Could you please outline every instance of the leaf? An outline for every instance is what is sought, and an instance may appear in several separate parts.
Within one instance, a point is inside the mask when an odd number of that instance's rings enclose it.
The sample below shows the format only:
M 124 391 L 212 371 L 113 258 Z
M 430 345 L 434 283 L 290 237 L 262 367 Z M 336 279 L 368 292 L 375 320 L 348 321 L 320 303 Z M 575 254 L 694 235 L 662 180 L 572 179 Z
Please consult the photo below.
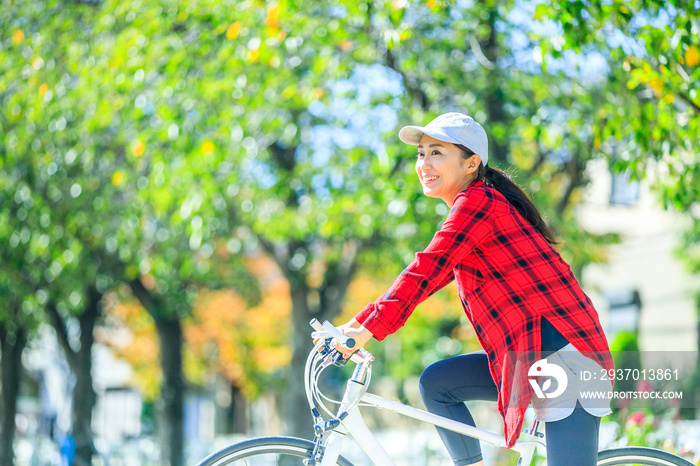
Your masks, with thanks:
M 214 152 L 215 147 L 213 142 L 208 140 L 202 144 L 201 149 L 201 153 L 204 155 L 208 155 Z
M 692 67 L 700 64 L 700 51 L 696 45 L 690 45 L 685 52 L 685 61 L 687 65 Z
M 115 186 L 119 186 L 123 183 L 125 176 L 124 177 L 124 172 L 120 170 L 121 171 L 116 171 L 113 175 L 111 179 L 111 183 Z
M 25 36 L 24 32 L 20 29 L 18 29 L 13 32 L 12 37 L 12 42 L 14 45 L 18 45 L 22 43 L 24 40 Z
M 545 3 L 541 3 L 537 5 L 533 18 L 535 20 L 540 20 L 548 15 L 550 7 Z
M 234 22 L 228 27 L 226 31 L 226 35 L 227 39 L 232 40 L 236 39 L 239 35 L 241 28 L 241 23 L 239 22 Z
M 275 27 L 278 25 L 279 19 L 280 5 L 277 3 L 271 3 L 267 8 L 266 13 L 267 15 L 264 24 L 269 27 Z
M 132 153 L 135 157 L 139 157 L 144 154 L 145 149 L 145 145 L 144 144 L 140 139 L 137 139 L 132 143 L 131 148 Z

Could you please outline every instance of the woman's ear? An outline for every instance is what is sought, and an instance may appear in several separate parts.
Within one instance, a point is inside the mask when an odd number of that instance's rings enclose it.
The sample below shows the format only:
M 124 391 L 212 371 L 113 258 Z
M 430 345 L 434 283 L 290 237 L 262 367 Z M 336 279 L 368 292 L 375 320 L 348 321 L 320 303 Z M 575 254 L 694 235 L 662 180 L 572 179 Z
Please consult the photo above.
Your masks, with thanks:
M 477 155 L 476 154 L 471 156 L 468 160 L 468 168 L 470 172 L 473 171 L 477 171 L 481 162 L 481 158 Z

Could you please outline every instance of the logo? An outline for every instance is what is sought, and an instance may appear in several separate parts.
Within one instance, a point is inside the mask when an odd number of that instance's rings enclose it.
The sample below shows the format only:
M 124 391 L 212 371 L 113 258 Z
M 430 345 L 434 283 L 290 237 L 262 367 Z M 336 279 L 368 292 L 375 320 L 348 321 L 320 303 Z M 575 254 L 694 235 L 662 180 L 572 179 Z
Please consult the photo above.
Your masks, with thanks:
M 561 395 L 566 389 L 568 382 L 567 373 L 559 366 L 552 363 L 548 363 L 546 359 L 541 359 L 533 364 L 528 371 L 528 380 L 538 398 L 554 398 Z M 552 393 L 546 392 L 552 387 L 552 379 L 556 379 L 557 384 L 556 388 Z M 544 377 L 546 378 L 541 387 L 536 379 L 538 377 Z

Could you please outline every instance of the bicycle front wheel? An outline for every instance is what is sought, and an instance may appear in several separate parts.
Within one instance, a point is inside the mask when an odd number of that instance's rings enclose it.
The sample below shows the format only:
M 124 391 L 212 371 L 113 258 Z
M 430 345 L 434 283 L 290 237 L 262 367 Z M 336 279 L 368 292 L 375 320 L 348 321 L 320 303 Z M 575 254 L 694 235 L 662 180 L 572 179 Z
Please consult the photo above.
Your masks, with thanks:
M 226 465 L 239 466 L 271 466 L 304 465 L 303 461 L 311 458 L 314 446 L 313 442 L 299 438 L 278 436 L 276 437 L 265 437 L 255 438 L 231 445 L 210 455 L 198 463 L 197 466 L 222 466 Z M 354 466 L 348 461 L 340 456 L 337 462 L 337 466 Z
M 630 466 L 634 465 L 647 466 L 694 466 L 690 462 L 670 453 L 658 449 L 643 447 L 627 447 L 621 448 L 599 451 L 597 466 Z

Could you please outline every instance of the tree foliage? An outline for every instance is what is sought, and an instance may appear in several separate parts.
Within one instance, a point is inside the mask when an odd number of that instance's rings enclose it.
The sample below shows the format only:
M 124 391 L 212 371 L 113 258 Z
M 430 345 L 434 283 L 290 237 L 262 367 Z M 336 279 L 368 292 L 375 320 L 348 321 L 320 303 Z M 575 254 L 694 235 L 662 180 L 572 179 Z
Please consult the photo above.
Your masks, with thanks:
M 697 146 L 700 127 L 700 98 L 697 93 L 700 74 L 700 26 L 697 2 L 631 2 L 609 4 L 602 2 L 558 4 L 542 3 L 537 9 L 536 18 L 551 25 L 552 34 L 541 39 L 543 55 L 549 60 L 569 51 L 599 53 L 607 63 L 603 74 L 609 93 L 596 112 L 593 126 L 595 146 L 619 170 L 627 170 L 637 177 L 649 176 L 665 205 L 690 214 L 694 224 L 686 239 L 686 245 L 692 248 L 683 255 L 692 264 L 697 262 L 696 250 L 691 246 L 698 243 L 692 232 L 697 229 L 699 191 Z
M 424 124 L 440 113 L 456 109 L 473 115 L 489 132 L 492 165 L 512 171 L 563 239 L 562 253 L 576 270 L 605 258 L 605 246 L 618 238 L 587 233 L 576 223 L 575 206 L 587 181 L 585 169 L 589 160 L 609 156 L 614 167 L 642 173 L 650 153 L 664 171 L 657 184 L 669 202 L 696 215 L 698 105 L 696 91 L 698 57 L 697 14 L 690 6 L 652 2 L 547 2 L 536 5 L 518 2 L 283 1 L 115 1 L 73 3 L 33 0 L 11 3 L 0 12 L 0 20 L 10 28 L 0 39 L 0 216 L 0 237 L 9 244 L 6 260 L 18 266 L 0 274 L 0 283 L 11 283 L 20 275 L 27 288 L 17 288 L 14 308 L 35 319 L 43 305 L 53 301 L 64 318 L 80 315 L 89 288 L 104 293 L 118 289 L 125 301 L 114 308 L 116 322 L 127 322 L 143 346 L 123 350 L 152 355 L 152 329 L 140 313 L 143 306 L 154 320 L 162 351 L 165 389 L 178 392 L 163 397 L 176 405 L 183 390 L 179 342 L 189 341 L 184 370 L 192 382 L 204 381 L 209 370 L 220 370 L 254 396 L 268 373 L 290 356 L 290 374 L 296 378 L 310 345 L 308 319 L 336 318 L 345 305 L 347 316 L 381 292 L 358 304 L 354 296 L 379 289 L 368 283 L 397 273 L 429 239 L 447 213 L 445 205 L 423 196 L 412 168 L 413 149 L 397 141 L 395 130 L 403 124 Z M 422 362 L 439 353 L 433 339 L 447 349 L 465 330 L 454 309 L 437 298 L 414 318 L 420 323 L 403 337 L 402 352 Z M 259 289 L 238 256 L 263 250 L 288 284 Z M 289 383 L 291 427 L 306 425 L 300 383 Z M 414 364 L 401 364 L 395 376 L 420 370 Z M 291 355 L 278 345 L 283 334 L 293 346 Z M 689 244 L 697 244 L 699 226 L 689 231 Z M 291 321 L 285 332 L 274 326 Z
M 606 63 L 605 76 L 610 98 L 605 100 L 595 114 L 594 132 L 596 145 L 617 171 L 626 171 L 636 177 L 647 177 L 664 207 L 683 213 L 687 227 L 678 246 L 678 256 L 693 274 L 700 273 L 700 156 L 698 151 L 700 118 L 700 5 L 692 1 L 661 2 L 632 0 L 627 2 L 544 2 L 538 6 L 535 18 L 548 25 L 552 34 L 542 38 L 542 50 L 548 61 L 560 54 L 596 52 L 602 55 Z M 698 399 L 697 381 L 700 377 L 700 359 L 696 371 L 688 385 L 690 395 Z M 700 323 L 700 295 L 696 295 L 698 315 Z
M 256 290 L 233 261 L 215 253 L 214 235 L 224 232 L 228 238 L 233 227 L 220 186 L 231 182 L 232 165 L 216 147 L 210 125 L 219 119 L 194 106 L 208 90 L 198 86 L 186 50 L 189 38 L 174 23 L 169 29 L 148 13 L 136 16 L 140 5 L 106 2 L 100 5 L 34 1 L 11 4 L 2 10 L 3 22 L 12 26 L 12 36 L 3 37 L 0 78 L 3 190 L 12 194 L 4 199 L 17 205 L 18 228 L 10 235 L 9 246 L 20 251 L 27 266 L 21 269 L 31 280 L 33 300 L 56 300 L 60 315 L 79 314 L 86 289 L 93 286 L 102 294 L 117 283 L 127 283 L 155 320 L 163 348 L 165 414 L 169 419 L 163 426 L 174 436 L 164 443 L 171 446 L 169 456 L 173 465 L 182 464 L 182 396 L 180 319 L 188 314 L 199 284 L 215 287 L 234 282 L 248 296 Z M 151 5 L 151 13 L 171 5 Z M 217 262 L 225 272 L 217 275 Z M 165 22 L 172 15 L 161 15 Z

